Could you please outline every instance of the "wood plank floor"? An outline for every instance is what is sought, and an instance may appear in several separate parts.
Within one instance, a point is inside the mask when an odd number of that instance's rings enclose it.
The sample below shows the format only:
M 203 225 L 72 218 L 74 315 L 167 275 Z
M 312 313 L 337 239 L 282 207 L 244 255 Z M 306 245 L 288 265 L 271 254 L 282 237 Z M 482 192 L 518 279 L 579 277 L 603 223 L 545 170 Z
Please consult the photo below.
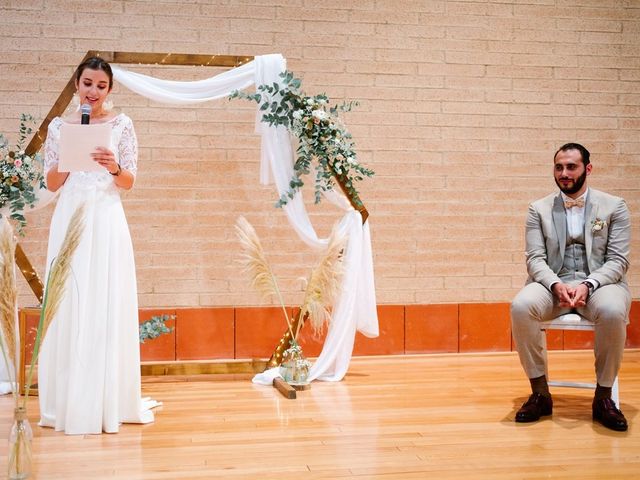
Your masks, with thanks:
M 490 354 L 354 358 L 345 381 L 337 383 L 314 382 L 310 391 L 298 392 L 298 400 L 287 400 L 270 387 L 251 385 L 249 375 L 208 375 L 185 377 L 144 377 L 143 394 L 165 402 L 156 412 L 156 423 L 147 426 L 123 425 L 119 434 L 88 436 L 69 436 L 35 426 L 37 419 L 37 399 L 30 400 L 29 415 L 33 426 L 36 479 L 428 479 L 527 479 L 550 478 L 611 479 L 640 478 L 640 351 L 626 351 L 620 378 L 622 410 L 632 425 L 627 433 L 612 432 L 592 422 L 590 409 L 592 394 L 589 390 L 554 388 L 554 416 L 534 424 L 514 424 L 515 411 L 528 395 L 528 385 L 514 353 Z M 551 377 L 592 381 L 592 352 L 551 352 L 550 357 Z M 0 397 L 0 433 L 9 431 L 12 409 L 10 397 Z M 6 471 L 7 441 L 0 442 L 0 479 Z

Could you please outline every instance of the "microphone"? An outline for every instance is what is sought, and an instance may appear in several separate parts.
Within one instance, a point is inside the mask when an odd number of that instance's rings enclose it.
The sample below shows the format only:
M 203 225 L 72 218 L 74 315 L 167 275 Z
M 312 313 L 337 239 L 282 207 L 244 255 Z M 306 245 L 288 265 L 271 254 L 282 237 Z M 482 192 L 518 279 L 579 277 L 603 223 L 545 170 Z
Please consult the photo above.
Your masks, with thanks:
M 88 125 L 90 122 L 90 116 L 92 108 L 91 105 L 87 104 L 83 104 L 82 106 L 81 104 L 81 124 L 84 125 Z

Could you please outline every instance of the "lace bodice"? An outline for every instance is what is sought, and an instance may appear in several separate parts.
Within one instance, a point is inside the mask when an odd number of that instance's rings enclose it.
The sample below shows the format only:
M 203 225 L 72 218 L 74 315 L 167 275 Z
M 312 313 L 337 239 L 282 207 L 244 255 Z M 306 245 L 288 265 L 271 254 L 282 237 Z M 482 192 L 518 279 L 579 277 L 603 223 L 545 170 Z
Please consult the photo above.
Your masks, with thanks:
M 137 166 L 138 148 L 136 135 L 131 119 L 126 115 L 121 113 L 108 121 L 112 126 L 111 142 L 110 149 L 114 152 L 116 159 L 122 168 L 131 172 L 135 175 L 137 171 Z M 46 172 L 59 161 L 59 151 L 60 127 L 64 122 L 60 117 L 56 117 L 52 121 L 49 126 L 44 152 L 44 167 Z M 82 175 L 87 176 L 94 172 L 76 172 L 72 175 Z M 103 172 L 98 172 L 98 175 L 102 176 Z

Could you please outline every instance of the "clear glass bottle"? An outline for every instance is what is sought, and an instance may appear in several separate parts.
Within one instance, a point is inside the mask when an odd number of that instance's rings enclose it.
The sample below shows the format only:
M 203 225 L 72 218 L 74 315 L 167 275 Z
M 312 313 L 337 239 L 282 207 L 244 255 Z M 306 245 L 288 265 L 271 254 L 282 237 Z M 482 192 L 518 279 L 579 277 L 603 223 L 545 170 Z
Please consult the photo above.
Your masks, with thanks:
M 23 406 L 14 409 L 14 422 L 11 429 L 9 437 L 9 449 L 8 480 L 21 480 L 30 478 L 32 471 L 32 443 L 33 433 L 27 417 L 26 410 Z
M 302 348 L 295 342 L 292 342 L 291 346 L 283 352 L 282 362 L 280 368 L 280 374 L 286 382 L 294 386 L 307 385 L 310 363 L 304 356 L 302 352 Z

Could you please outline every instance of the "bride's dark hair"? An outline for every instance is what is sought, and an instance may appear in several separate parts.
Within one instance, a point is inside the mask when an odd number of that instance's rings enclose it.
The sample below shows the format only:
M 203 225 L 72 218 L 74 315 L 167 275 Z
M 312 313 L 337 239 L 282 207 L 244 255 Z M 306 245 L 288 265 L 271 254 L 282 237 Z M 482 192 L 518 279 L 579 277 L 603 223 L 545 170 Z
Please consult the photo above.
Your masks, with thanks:
M 76 80 L 79 82 L 83 72 L 85 69 L 100 70 L 104 71 L 107 75 L 109 79 L 109 89 L 111 89 L 113 85 L 113 75 L 112 70 L 110 64 L 101 58 L 93 56 L 87 59 L 78 66 L 76 70 Z

